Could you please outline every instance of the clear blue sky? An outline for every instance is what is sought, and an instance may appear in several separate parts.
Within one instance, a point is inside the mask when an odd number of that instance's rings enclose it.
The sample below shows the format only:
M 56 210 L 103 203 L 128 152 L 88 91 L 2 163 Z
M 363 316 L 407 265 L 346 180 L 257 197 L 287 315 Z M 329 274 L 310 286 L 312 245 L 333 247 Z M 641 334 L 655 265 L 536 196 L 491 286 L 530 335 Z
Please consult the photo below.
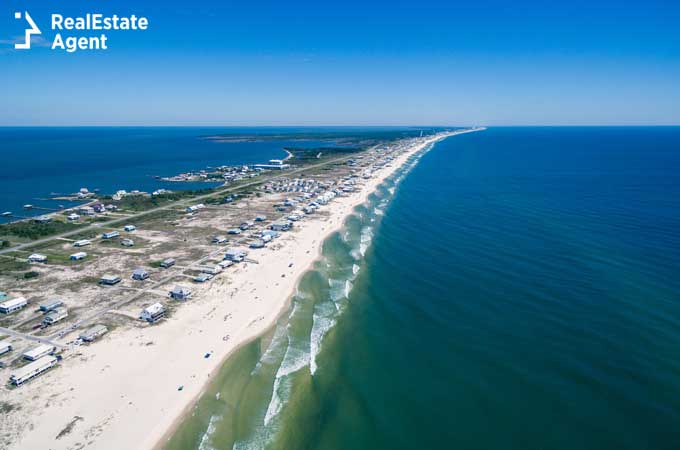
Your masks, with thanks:
M 241 125 L 329 125 L 604 124 L 680 124 L 680 1 L 516 1 L 344 1 L 340 2 L 250 1 L 209 0 L 197 1 L 8 0 L 0 8 L 0 125 Z M 151 27 L 145 32 L 110 32 L 108 52 L 67 54 L 36 46 L 28 51 L 13 51 L 11 41 L 23 33 L 24 23 L 14 19 L 14 10 L 28 10 L 49 42 L 55 37 L 49 26 L 50 12 L 77 15 L 93 12 L 146 15 Z

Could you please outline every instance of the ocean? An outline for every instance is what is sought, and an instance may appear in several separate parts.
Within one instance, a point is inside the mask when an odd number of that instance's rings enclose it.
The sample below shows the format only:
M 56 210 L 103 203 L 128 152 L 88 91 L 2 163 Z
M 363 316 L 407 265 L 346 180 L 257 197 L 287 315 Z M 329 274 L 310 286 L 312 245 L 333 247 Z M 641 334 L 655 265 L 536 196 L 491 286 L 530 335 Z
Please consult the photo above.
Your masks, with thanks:
M 264 128 L 128 127 L 43 127 L 24 127 L 6 128 L 0 127 L 0 146 L 3 162 L 0 166 L 0 212 L 9 211 L 20 217 L 46 214 L 46 209 L 23 210 L 23 205 L 28 204 L 43 208 L 57 209 L 59 205 L 72 206 L 77 203 L 51 200 L 52 194 L 71 194 L 84 187 L 92 191 L 96 189 L 105 194 L 111 194 L 121 189 L 151 192 L 157 189 L 188 190 L 216 187 L 219 183 L 187 182 L 163 182 L 153 176 L 172 176 L 182 172 L 204 169 L 209 166 L 253 164 L 287 157 L 283 147 L 329 145 L 319 141 L 309 140 L 305 141 L 269 140 L 257 142 L 214 142 L 203 137 L 223 134 L 247 133 L 252 134 L 307 132 L 323 131 L 323 129 L 283 128 Z M 0 223 L 16 219 L 0 218 Z
M 302 278 L 290 309 L 268 334 L 239 349 L 226 364 L 166 446 L 167 450 L 208 449 L 516 449 L 680 449 L 680 171 L 680 128 L 543 128 L 496 128 L 446 139 L 386 181 L 346 222 L 345 227 L 325 240 L 322 259 Z

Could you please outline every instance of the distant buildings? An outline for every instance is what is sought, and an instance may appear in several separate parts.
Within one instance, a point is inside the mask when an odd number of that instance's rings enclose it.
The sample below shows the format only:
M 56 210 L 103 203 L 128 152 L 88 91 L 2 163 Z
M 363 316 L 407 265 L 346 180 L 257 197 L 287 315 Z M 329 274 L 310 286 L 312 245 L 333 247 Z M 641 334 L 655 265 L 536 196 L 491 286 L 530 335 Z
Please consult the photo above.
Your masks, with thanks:
M 99 324 L 93 326 L 85 331 L 78 336 L 83 341 L 88 342 L 92 342 L 104 334 L 108 332 L 108 328 L 103 325 Z
M 85 252 L 76 252 L 78 253 L 71 254 L 69 258 L 71 260 L 77 261 L 78 260 L 82 260 L 86 258 L 87 257 L 87 253 Z
M 184 286 L 176 285 L 170 292 L 170 297 L 176 300 L 185 301 L 191 298 L 192 292 L 190 288 Z
M 37 253 L 33 253 L 35 254 L 31 254 L 28 258 L 28 261 L 32 263 L 43 263 L 47 262 L 47 256 L 42 254 Z
M 102 239 L 112 239 L 120 236 L 120 233 L 117 231 L 109 231 L 111 232 L 106 232 L 101 235 Z
M 100 284 L 105 285 L 114 285 L 120 282 L 121 280 L 120 276 L 110 274 L 106 274 L 100 278 Z
M 136 280 L 141 281 L 145 280 L 149 278 L 149 273 L 143 268 L 138 268 L 134 270 L 132 275 L 132 279 Z
M 34 347 L 27 351 L 22 354 L 23 358 L 30 361 L 34 361 L 51 354 L 56 350 L 56 347 L 46 344 L 41 344 L 35 347 Z
M 136 230 L 136 227 L 133 225 L 128 224 L 130 225 L 124 225 L 124 231 L 127 232 L 131 232 Z
M 9 314 L 18 311 L 23 308 L 27 306 L 28 303 L 26 298 L 22 297 L 18 297 L 13 299 L 7 300 L 1 303 L 0 304 L 0 313 Z
M 224 260 L 227 260 L 235 262 L 240 262 L 244 260 L 247 254 L 243 251 L 238 249 L 230 249 L 226 252 Z
M 171 267 L 175 265 L 176 264 L 176 260 L 173 258 L 167 258 L 160 263 L 160 267 L 166 269 Z
M 44 313 L 48 313 L 64 305 L 63 301 L 59 299 L 53 299 L 48 301 L 47 301 L 39 305 L 39 310 Z
M 91 244 L 91 241 L 86 239 L 81 239 L 83 240 L 78 240 L 73 243 L 73 246 L 76 247 L 81 247 L 86 246 Z
M 54 324 L 68 317 L 68 311 L 64 308 L 57 308 L 45 315 L 42 322 L 43 326 L 49 326 Z
M 9 352 L 13 350 L 12 344 L 8 341 L 1 341 L 0 344 L 0 355 L 2 355 Z
M 277 222 L 273 223 L 270 227 L 271 230 L 276 231 L 288 231 L 292 228 L 293 224 L 291 222 L 287 221 L 285 222 Z
M 121 240 L 121 245 L 126 247 L 130 247 L 134 246 L 134 241 L 131 239 L 127 239 L 127 238 Z

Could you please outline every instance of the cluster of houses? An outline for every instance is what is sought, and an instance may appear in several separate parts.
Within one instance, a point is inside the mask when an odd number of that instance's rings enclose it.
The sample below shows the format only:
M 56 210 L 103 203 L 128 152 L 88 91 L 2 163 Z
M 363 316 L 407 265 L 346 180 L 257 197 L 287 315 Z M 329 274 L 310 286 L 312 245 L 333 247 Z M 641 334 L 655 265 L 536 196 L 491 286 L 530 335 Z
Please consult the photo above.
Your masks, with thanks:
M 313 179 L 280 179 L 266 184 L 262 188 L 265 192 L 272 193 L 284 192 L 298 194 L 287 199 L 277 208 L 288 213 L 283 219 L 271 223 L 266 230 L 250 235 L 253 239 L 248 244 L 251 249 L 261 249 L 285 232 L 291 230 L 296 222 L 344 193 L 355 191 L 358 177 L 371 177 L 373 168 L 368 168 L 359 175 L 355 173 L 336 182 L 324 182 Z M 26 352 L 23 356 L 30 363 L 14 371 L 9 379 L 13 384 L 20 385 L 55 366 L 59 359 L 53 355 L 55 348 L 47 345 L 41 345 Z M 198 283 L 208 281 L 230 266 L 245 261 L 248 255 L 247 251 L 240 248 L 229 248 L 224 255 L 224 259 L 218 263 L 195 267 L 199 273 L 192 279 Z M 247 167 L 221 167 L 217 169 L 227 182 L 258 174 L 262 169 L 283 169 L 289 166 L 278 159 L 253 170 Z M 52 300 L 39 306 L 44 315 L 41 326 L 50 326 L 68 317 L 68 311 L 61 300 Z M 140 312 L 139 319 L 153 324 L 165 317 L 167 310 L 163 303 L 157 302 L 146 307 Z M 99 213 L 115 210 L 115 206 L 94 203 L 80 208 L 69 216 L 68 220 L 78 220 L 80 216 L 93 216 Z M 0 302 L 0 313 L 11 314 L 27 306 L 28 302 L 23 296 Z M 79 334 L 79 342 L 92 342 L 108 331 L 105 325 L 95 325 Z M 192 298 L 192 288 L 178 285 L 168 292 L 169 298 L 179 301 L 186 301 Z M 228 230 L 228 235 L 238 235 L 254 227 L 257 222 L 267 221 L 265 216 L 259 215 L 252 221 L 243 222 L 239 227 Z M 131 274 L 131 279 L 142 282 L 149 279 L 150 274 L 144 267 L 137 267 Z M 121 276 L 114 274 L 105 274 L 100 279 L 100 284 L 111 286 L 122 282 Z M 121 237 L 121 232 L 113 230 L 102 233 L 101 239 L 108 240 Z M 168 258 L 159 263 L 162 269 L 172 268 L 176 263 L 175 258 Z M 205 208 L 204 203 L 186 207 L 186 212 L 191 215 Z M 12 351 L 11 342 L 0 342 L 0 355 Z M 86 247 L 92 243 L 88 238 L 73 242 L 75 248 Z M 73 261 L 87 258 L 87 252 L 79 251 L 69 256 Z M 46 255 L 34 254 L 29 257 L 30 262 L 46 262 Z M 229 241 L 226 236 L 219 235 L 212 238 L 214 244 L 225 244 Z M 127 195 L 139 195 L 144 193 L 119 191 L 113 197 L 117 200 Z M 122 230 L 129 233 L 136 230 L 135 225 L 125 225 Z M 130 239 L 122 239 L 120 244 L 132 246 L 134 242 Z M 180 176 L 194 176 L 197 174 L 180 174 Z M 208 175 L 201 172 L 199 176 Z
M 326 183 L 313 179 L 307 179 L 295 178 L 297 179 L 281 178 L 264 185 L 262 189 L 267 193 L 287 192 L 292 193 L 306 193 L 313 194 L 322 190 L 326 189 L 331 186 L 327 183 Z

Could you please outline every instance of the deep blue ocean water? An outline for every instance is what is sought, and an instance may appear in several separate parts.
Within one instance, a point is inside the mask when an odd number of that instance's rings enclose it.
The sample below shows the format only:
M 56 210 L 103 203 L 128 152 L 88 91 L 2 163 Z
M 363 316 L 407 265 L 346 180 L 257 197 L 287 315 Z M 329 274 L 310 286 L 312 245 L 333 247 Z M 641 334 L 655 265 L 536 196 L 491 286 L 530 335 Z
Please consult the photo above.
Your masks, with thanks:
M 669 449 L 680 447 L 680 128 L 493 128 L 485 131 L 449 138 L 424 155 L 411 171 L 391 179 L 348 220 L 344 230 L 326 240 L 322 259 L 301 282 L 291 310 L 270 335 L 243 348 L 229 362 L 170 443 L 168 449 L 219 448 L 336 449 Z

